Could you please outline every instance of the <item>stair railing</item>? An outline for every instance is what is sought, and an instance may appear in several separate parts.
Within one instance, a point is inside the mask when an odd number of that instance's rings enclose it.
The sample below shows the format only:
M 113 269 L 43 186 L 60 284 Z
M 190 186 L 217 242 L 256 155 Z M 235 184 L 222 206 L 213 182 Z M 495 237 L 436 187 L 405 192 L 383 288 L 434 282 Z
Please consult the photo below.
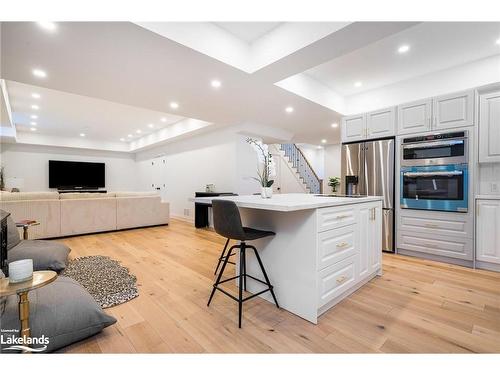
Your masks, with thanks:
M 280 148 L 285 154 L 285 155 L 292 164 L 294 168 L 298 171 L 299 175 L 303 180 L 306 185 L 309 189 L 311 193 L 316 194 L 321 194 L 323 189 L 322 188 L 322 181 L 317 175 L 307 159 L 299 148 L 294 144 L 280 144 Z

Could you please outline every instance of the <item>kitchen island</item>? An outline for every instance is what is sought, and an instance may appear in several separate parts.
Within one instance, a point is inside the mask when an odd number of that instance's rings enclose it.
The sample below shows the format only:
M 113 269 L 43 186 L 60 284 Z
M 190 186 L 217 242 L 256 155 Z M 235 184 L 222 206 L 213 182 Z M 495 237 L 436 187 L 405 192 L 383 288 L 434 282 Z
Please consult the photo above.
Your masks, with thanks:
M 222 198 L 235 202 L 239 208 L 244 226 L 273 231 L 277 235 L 251 242 L 257 247 L 281 307 L 313 323 L 317 323 L 318 317 L 376 276 L 381 275 L 382 235 L 382 197 L 341 197 L 317 196 L 310 194 L 278 194 L 269 199 L 264 199 L 259 196 L 235 196 Z M 247 256 L 247 273 L 261 277 L 257 261 L 249 252 Z M 248 278 L 247 287 L 249 292 L 255 293 L 262 289 L 262 285 Z M 196 203 L 210 203 L 213 198 L 195 198 Z M 267 300 L 272 301 L 269 291 L 259 296 Z

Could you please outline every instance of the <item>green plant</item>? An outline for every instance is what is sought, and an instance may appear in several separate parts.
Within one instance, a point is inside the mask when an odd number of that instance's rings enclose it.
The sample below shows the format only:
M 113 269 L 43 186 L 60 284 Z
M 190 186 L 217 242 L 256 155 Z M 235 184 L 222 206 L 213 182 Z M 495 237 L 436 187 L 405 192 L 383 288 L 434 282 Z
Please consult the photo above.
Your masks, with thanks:
M 337 190 L 337 188 L 340 183 L 340 178 L 338 177 L 331 177 L 329 178 L 328 187 L 329 185 L 332 189 L 332 192 L 336 192 Z

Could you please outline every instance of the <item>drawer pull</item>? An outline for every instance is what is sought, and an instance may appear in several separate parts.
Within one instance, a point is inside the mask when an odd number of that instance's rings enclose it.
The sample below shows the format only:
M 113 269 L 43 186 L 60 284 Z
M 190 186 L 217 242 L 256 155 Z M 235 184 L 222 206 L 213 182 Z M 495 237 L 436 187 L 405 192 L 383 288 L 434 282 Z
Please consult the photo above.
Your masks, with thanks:
M 439 225 L 436 224 L 426 223 L 425 226 L 431 228 L 439 228 Z
M 336 216 L 336 219 L 341 219 L 349 217 L 351 215 L 340 215 Z
M 342 242 L 336 245 L 338 248 L 343 248 L 348 246 L 349 244 L 346 242 Z
M 433 244 L 427 243 L 425 243 L 424 246 L 432 248 L 439 248 L 439 246 Z
M 338 283 L 336 284 L 341 284 L 345 282 L 347 279 L 347 277 L 346 276 L 342 276 L 342 277 L 337 278 L 336 282 Z

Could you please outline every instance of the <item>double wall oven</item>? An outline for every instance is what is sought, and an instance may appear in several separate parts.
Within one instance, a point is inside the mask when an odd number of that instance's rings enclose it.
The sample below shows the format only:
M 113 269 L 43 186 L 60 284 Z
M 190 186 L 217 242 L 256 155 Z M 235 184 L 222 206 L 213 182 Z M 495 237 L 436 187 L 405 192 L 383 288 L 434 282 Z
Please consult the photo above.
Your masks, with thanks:
M 407 138 L 403 139 L 401 147 L 400 192 L 400 202 L 401 208 L 458 212 L 468 212 L 468 143 L 467 130 L 449 133 L 443 133 Z

